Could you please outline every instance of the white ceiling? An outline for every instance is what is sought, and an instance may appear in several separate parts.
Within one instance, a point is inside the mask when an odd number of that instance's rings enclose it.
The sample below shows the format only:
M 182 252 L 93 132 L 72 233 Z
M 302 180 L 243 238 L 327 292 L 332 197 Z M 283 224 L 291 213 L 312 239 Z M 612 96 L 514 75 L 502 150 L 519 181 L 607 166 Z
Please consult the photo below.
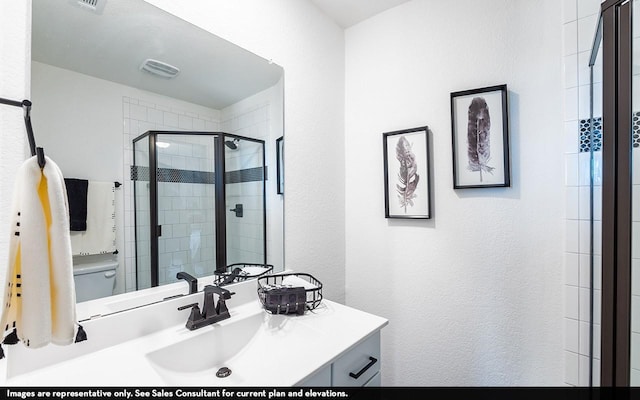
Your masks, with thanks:
M 32 60 L 133 87 L 217 109 L 221 109 L 251 95 L 274 85 L 282 75 L 282 68 L 159 9 L 141 0 L 99 0 L 98 4 L 105 7 L 97 13 L 78 5 L 78 0 L 33 1 Z M 341 27 L 347 28 L 379 13 L 410 0 L 310 0 Z M 140 64 L 147 58 L 157 59 L 179 67 L 182 72 L 172 80 L 157 78 L 139 70 Z
M 339 25 L 345 29 L 386 10 L 411 0 L 311 0 L 312 2 Z
M 100 13 L 78 6 L 77 1 L 67 0 L 33 1 L 32 46 L 32 59 L 37 61 L 84 74 L 216 109 L 220 109 L 272 86 L 281 78 L 283 71 L 281 67 L 159 9 L 141 0 L 99 0 L 105 7 Z M 176 78 L 170 80 L 156 77 L 139 69 L 142 62 L 149 57 L 177 66 L 181 71 Z

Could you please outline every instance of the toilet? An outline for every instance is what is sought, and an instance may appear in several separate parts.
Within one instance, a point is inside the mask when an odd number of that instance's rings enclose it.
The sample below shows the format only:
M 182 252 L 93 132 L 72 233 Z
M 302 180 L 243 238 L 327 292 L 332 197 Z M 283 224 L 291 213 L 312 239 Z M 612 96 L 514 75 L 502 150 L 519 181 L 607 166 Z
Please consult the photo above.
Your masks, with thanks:
M 77 261 L 74 257 L 74 276 L 76 296 L 76 302 L 81 302 L 100 298 L 112 295 L 115 287 L 116 271 L 118 267 L 118 261 L 112 258 L 103 259 L 87 257 L 82 257 L 82 261 Z

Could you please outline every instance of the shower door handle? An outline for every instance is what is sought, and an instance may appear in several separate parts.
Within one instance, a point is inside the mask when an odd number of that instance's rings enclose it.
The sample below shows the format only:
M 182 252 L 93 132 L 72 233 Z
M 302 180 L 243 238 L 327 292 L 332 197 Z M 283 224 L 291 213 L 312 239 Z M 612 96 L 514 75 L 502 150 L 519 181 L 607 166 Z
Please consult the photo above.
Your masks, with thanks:
M 234 209 L 230 209 L 230 211 L 235 212 L 235 216 L 238 217 L 243 217 L 243 204 L 236 204 Z

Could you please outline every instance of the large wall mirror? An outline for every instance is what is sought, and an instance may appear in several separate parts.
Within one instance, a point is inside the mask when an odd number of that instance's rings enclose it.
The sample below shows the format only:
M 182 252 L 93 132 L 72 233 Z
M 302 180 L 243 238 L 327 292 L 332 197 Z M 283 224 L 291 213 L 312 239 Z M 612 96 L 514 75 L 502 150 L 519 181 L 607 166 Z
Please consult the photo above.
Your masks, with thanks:
M 149 256 L 136 238 L 136 227 L 145 217 L 136 214 L 134 188 L 141 184 L 134 175 L 134 139 L 149 131 L 221 132 L 264 141 L 264 162 L 267 176 L 265 193 L 267 262 L 277 271 L 283 269 L 283 197 L 276 188 L 276 140 L 283 135 L 283 68 L 141 0 L 37 0 L 33 2 L 31 91 L 33 127 L 38 143 L 57 164 L 71 184 L 88 181 L 87 222 L 102 229 L 99 233 L 85 231 L 71 232 L 76 271 L 95 271 L 98 265 L 114 265 L 101 274 L 112 283 L 107 296 L 134 292 L 149 287 L 136 272 L 136 259 Z M 191 206 L 206 209 L 211 191 L 205 182 L 186 182 L 164 188 L 157 218 L 165 226 L 157 245 L 165 275 L 159 284 L 175 282 L 176 272 L 183 270 L 196 275 L 214 269 L 213 223 L 205 218 L 197 220 L 184 211 Z M 205 176 L 208 172 L 206 143 L 183 140 L 180 134 L 171 135 L 171 149 L 158 149 L 164 160 L 180 176 Z M 239 254 L 259 246 L 251 231 L 245 231 L 237 241 Z M 77 290 L 78 302 L 106 296 L 84 281 L 84 287 Z M 248 199 L 244 214 L 250 216 L 252 199 Z M 257 160 L 247 159 L 246 164 L 255 164 Z M 239 185 L 234 192 L 246 190 Z M 239 164 L 246 163 L 237 156 Z M 151 295 L 149 301 L 159 300 Z

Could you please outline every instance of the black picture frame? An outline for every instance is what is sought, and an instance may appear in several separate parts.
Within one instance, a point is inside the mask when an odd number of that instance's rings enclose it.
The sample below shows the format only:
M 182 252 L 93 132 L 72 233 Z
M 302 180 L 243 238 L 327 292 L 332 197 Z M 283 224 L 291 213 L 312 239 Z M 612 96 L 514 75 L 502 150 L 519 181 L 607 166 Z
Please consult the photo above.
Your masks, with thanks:
M 431 219 L 430 163 L 428 126 L 414 128 L 383 133 L 384 184 L 385 202 L 385 218 L 418 219 Z
M 276 176 L 277 194 L 284 194 L 284 148 L 283 135 L 276 140 Z
M 451 93 L 451 112 L 453 167 L 453 189 L 499 187 L 507 187 L 511 186 L 510 169 L 508 93 L 507 84 L 476 89 L 461 91 Z

